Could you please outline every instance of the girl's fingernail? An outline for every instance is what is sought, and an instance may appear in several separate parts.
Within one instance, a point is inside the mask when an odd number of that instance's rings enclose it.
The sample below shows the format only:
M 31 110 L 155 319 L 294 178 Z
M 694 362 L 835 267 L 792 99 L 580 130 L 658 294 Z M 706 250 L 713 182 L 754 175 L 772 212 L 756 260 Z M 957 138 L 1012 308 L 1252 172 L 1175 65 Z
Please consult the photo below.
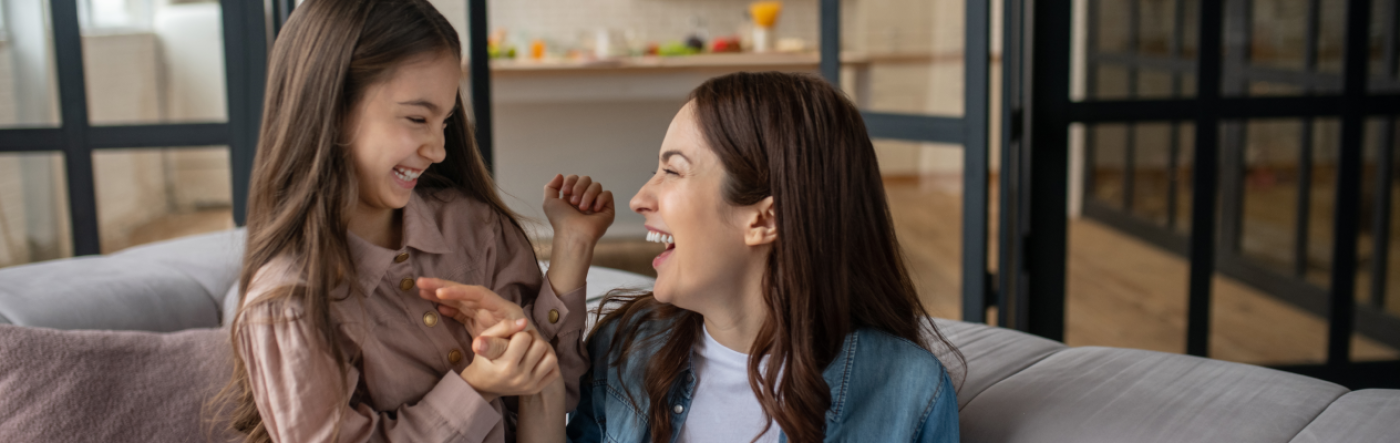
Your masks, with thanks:
M 520 319 L 516 320 L 516 325 L 519 326 L 525 326 L 526 322 L 526 320 L 524 319 Z

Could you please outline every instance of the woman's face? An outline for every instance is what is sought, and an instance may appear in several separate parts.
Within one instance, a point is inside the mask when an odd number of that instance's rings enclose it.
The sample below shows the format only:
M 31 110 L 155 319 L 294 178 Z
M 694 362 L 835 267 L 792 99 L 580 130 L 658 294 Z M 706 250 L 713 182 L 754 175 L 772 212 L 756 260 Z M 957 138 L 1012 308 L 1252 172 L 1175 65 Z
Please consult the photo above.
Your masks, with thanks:
M 456 102 L 460 72 L 456 58 L 445 54 L 433 54 L 413 58 L 394 69 L 386 80 L 369 86 L 348 117 L 346 139 L 352 152 L 352 159 L 358 184 L 360 211 L 391 210 L 405 207 L 420 175 L 432 164 L 445 159 L 444 130 Z
M 667 244 L 667 249 L 652 261 L 657 274 L 654 291 L 657 300 L 690 310 L 704 312 L 708 303 L 722 302 L 725 296 L 739 293 L 739 277 L 750 264 L 757 250 L 746 243 L 745 236 L 753 208 L 734 206 L 725 201 L 721 191 L 727 175 L 719 159 L 707 145 L 695 119 L 692 102 L 682 108 L 671 123 L 659 151 L 658 170 L 630 201 L 630 208 L 644 216 L 650 240 Z

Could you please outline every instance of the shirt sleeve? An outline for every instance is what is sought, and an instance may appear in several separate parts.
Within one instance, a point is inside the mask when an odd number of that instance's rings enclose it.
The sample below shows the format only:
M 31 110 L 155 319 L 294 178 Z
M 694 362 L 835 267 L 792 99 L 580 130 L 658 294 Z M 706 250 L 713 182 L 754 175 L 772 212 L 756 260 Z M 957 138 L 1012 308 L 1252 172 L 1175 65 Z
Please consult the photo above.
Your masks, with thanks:
M 960 441 L 958 406 L 955 390 L 947 373 L 943 372 L 942 381 L 937 391 L 920 429 L 919 436 L 916 441 L 922 443 L 956 443 Z
M 248 306 L 237 324 L 236 348 L 245 363 L 250 387 L 264 426 L 274 442 L 336 441 L 344 442 L 397 441 L 427 442 L 464 441 L 469 442 L 504 441 L 504 425 L 499 402 L 488 403 L 456 373 L 449 371 L 417 404 L 405 405 L 393 411 L 376 411 L 369 404 L 351 399 L 361 375 L 353 365 L 347 364 L 344 382 L 340 378 L 339 365 L 329 352 L 322 335 L 312 327 L 309 320 L 292 309 L 276 307 L 272 302 Z
M 586 285 L 564 294 L 557 294 L 544 276 L 533 252 L 533 248 L 522 232 L 503 217 L 498 217 L 498 236 L 494 245 L 496 256 L 492 290 L 506 299 L 520 304 L 539 330 L 541 335 L 553 345 L 566 389 L 566 411 L 573 411 L 579 400 L 579 379 L 588 367 L 587 352 L 581 341 L 587 314 L 585 304 Z

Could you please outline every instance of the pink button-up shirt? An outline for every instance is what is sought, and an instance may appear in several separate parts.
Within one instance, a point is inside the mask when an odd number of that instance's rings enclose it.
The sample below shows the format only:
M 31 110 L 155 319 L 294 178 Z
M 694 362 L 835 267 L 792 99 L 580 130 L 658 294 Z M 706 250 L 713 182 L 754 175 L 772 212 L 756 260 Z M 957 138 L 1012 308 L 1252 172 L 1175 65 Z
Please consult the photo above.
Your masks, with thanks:
M 503 442 L 506 434 L 501 399 L 487 403 L 459 374 L 472 361 L 471 338 L 463 325 L 438 313 L 433 303 L 420 298 L 411 281 L 422 275 L 490 288 L 505 299 L 522 305 L 542 335 L 554 345 L 567 393 L 569 411 L 578 400 L 578 382 L 588 363 L 581 341 L 585 314 L 583 287 L 558 296 L 544 279 L 527 238 L 505 218 L 480 201 L 447 190 L 447 201 L 414 193 L 403 212 L 403 246 L 395 250 L 383 248 L 348 233 L 349 250 L 367 297 L 348 297 L 348 286 L 342 285 L 329 295 L 332 322 L 346 361 L 336 362 L 300 307 L 286 302 L 256 303 L 275 289 L 295 283 L 290 259 L 277 259 L 260 269 L 250 286 L 238 323 L 237 348 L 246 365 L 256 405 L 274 442 L 329 441 L 335 435 L 340 441 Z M 348 369 L 344 385 L 338 378 L 341 365 Z M 558 311 L 557 322 L 550 322 L 550 311 Z

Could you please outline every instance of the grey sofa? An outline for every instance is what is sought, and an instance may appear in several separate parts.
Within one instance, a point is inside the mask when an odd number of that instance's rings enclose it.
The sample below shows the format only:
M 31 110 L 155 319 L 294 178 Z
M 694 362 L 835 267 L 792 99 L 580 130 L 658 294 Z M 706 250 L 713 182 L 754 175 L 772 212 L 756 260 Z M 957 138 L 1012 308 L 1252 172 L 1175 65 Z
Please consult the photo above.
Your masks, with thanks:
M 232 437 L 219 431 L 217 412 L 206 408 L 206 400 L 229 379 L 227 331 L 220 328 L 235 300 L 230 300 L 243 242 L 242 231 L 228 231 L 134 248 L 108 256 L 80 258 L 0 269 L 0 435 L 6 441 L 225 441 Z M 1400 442 L 1400 390 L 1349 390 L 1333 383 L 1259 367 L 1158 352 L 1094 347 L 1075 348 L 1015 331 L 940 319 L 939 326 L 967 357 L 966 375 L 958 391 L 963 442 Z M 590 296 L 615 286 L 644 287 L 650 280 L 618 271 L 596 268 L 589 274 Z

